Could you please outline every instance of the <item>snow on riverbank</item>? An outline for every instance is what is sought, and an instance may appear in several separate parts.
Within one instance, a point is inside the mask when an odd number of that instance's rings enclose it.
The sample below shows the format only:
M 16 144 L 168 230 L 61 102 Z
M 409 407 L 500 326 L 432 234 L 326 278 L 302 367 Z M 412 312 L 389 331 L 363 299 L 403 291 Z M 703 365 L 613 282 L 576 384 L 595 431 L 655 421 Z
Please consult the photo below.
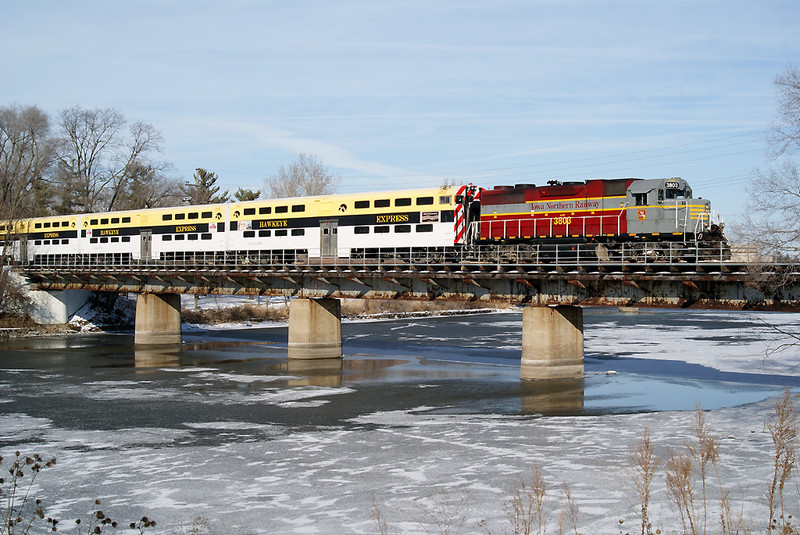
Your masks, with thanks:
M 63 394 L 90 402 L 108 400 L 135 402 L 184 410 L 191 401 L 201 415 L 203 406 L 222 404 L 231 408 L 225 419 L 194 419 L 175 426 L 146 425 L 116 430 L 111 421 L 86 429 L 57 418 L 45 418 L 20 412 L 0 412 L 2 440 L 9 450 L 34 448 L 59 462 L 40 483 L 47 495 L 48 513 L 67 519 L 84 513 L 91 498 L 102 497 L 104 508 L 131 519 L 146 514 L 159 521 L 158 533 L 170 533 L 202 516 L 217 533 L 378 534 L 372 503 L 376 504 L 392 532 L 408 534 L 439 533 L 445 521 L 455 523 L 448 533 L 483 533 L 478 524 L 483 519 L 494 534 L 509 526 L 504 508 L 516 484 L 528 478 L 535 462 L 542 468 L 547 485 L 548 533 L 556 533 L 564 482 L 578 506 L 579 533 L 593 534 L 637 533 L 634 494 L 624 468 L 646 425 L 659 455 L 681 450 L 694 439 L 692 411 L 547 417 L 535 415 L 443 413 L 441 407 L 420 405 L 398 410 L 374 410 L 367 406 L 347 421 L 318 425 L 303 424 L 305 412 L 333 403 L 346 404 L 359 385 L 314 386 L 295 379 L 282 388 L 274 375 L 244 371 L 220 373 L 214 366 L 169 368 L 184 381 L 160 387 L 146 370 L 138 370 L 125 381 L 96 380 L 65 389 Z M 732 312 L 669 311 L 621 317 L 616 311 L 586 310 L 586 358 L 608 360 L 609 367 L 637 357 L 687 362 L 730 372 L 794 374 L 798 361 L 798 349 L 780 352 L 765 360 L 765 351 L 779 343 L 776 331 L 760 319 L 785 330 L 795 328 L 797 315 L 779 313 L 760 315 Z M 774 399 L 707 412 L 708 429 L 720 439 L 721 477 L 735 504 L 760 532 L 765 522 L 763 496 L 771 474 L 772 441 L 764 422 L 771 417 Z M 655 482 L 652 512 L 653 525 L 664 533 L 678 533 L 679 520 L 669 503 L 662 470 Z M 513 349 L 521 324 L 519 310 L 487 315 L 499 334 L 486 344 Z M 13 392 L 7 375 L 0 383 L 6 386 L 0 397 L 0 410 L 18 396 L 58 395 L 55 373 L 40 370 L 9 370 L 14 374 L 42 374 L 44 392 Z M 242 416 L 241 405 L 257 411 L 276 405 L 297 415 L 291 422 L 255 421 Z M 672 313 L 690 318 L 679 328 L 663 328 Z M 798 504 L 797 488 L 791 485 L 791 504 Z M 708 532 L 719 532 L 715 513 Z M 442 388 L 421 382 L 419 389 Z M 207 446 L 199 437 L 209 435 Z
M 692 412 L 542 418 L 432 414 L 425 406 L 414 410 L 370 413 L 356 419 L 352 427 L 333 426 L 290 432 L 279 426 L 254 425 L 248 422 L 208 423 L 206 428 L 230 435 L 247 432 L 253 439 L 209 447 L 179 447 L 183 438 L 203 425 L 197 424 L 181 429 L 131 429 L 118 432 L 72 432 L 53 423 L 18 416 L 10 430 L 9 414 L 0 418 L 4 428 L 26 442 L 35 436 L 43 440 L 42 449 L 60 460 L 48 474 L 48 514 L 69 518 L 88 508 L 86 497 L 101 496 L 107 510 L 157 518 L 165 534 L 200 517 L 210 519 L 219 533 L 378 533 L 371 508 L 374 500 L 393 533 L 437 533 L 444 522 L 460 521 L 449 533 L 479 533 L 478 522 L 484 519 L 496 534 L 508 526 L 504 507 L 515 485 L 528 478 L 534 462 L 541 466 L 548 488 L 546 510 L 551 533 L 557 532 L 556 522 L 563 502 L 562 484 L 566 482 L 579 510 L 579 532 L 597 534 L 618 534 L 620 518 L 635 531 L 634 493 L 625 472 L 627 457 L 647 425 L 660 456 L 691 441 Z M 763 402 L 752 405 L 715 411 L 707 415 L 711 431 L 721 438 L 722 476 L 725 488 L 731 491 L 735 505 L 763 526 L 763 496 L 770 474 L 771 440 L 763 424 L 772 404 Z M 677 533 L 677 517 L 669 508 L 662 474 L 654 485 L 652 519 L 666 533 Z

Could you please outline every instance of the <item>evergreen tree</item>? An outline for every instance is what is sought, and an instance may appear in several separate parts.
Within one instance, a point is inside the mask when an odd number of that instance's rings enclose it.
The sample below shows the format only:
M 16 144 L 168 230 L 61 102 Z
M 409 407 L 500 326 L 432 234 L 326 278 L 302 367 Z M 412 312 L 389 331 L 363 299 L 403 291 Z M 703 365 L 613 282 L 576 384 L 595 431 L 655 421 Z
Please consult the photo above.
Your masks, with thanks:
M 216 173 L 208 171 L 202 168 L 197 168 L 193 176 L 194 182 L 185 184 L 181 189 L 186 203 L 192 205 L 215 204 L 224 203 L 230 201 L 229 192 L 226 190 L 220 194 L 220 186 L 215 185 L 218 179 Z
M 239 201 L 252 201 L 258 199 L 260 195 L 260 191 L 256 191 L 239 187 L 237 191 L 234 194 L 234 198 Z

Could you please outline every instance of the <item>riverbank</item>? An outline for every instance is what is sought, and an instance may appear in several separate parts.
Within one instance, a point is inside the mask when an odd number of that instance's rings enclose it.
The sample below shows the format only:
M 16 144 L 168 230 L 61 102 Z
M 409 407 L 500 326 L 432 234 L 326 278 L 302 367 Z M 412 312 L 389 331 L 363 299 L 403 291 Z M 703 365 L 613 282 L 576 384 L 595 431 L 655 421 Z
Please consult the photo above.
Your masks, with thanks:
M 37 324 L 28 317 L 10 315 L 0 318 L 0 341 L 21 338 L 86 333 L 125 332 L 133 329 L 135 318 L 135 298 L 119 295 L 116 300 L 90 302 L 74 313 L 66 324 L 48 325 Z M 192 295 L 183 295 L 181 317 L 185 329 L 195 330 L 204 326 L 251 326 L 268 323 L 284 324 L 288 322 L 290 300 L 281 298 L 258 298 L 243 296 L 201 296 L 197 299 Z M 490 306 L 483 303 L 436 301 L 432 302 L 342 299 L 342 320 L 406 318 L 477 314 L 516 307 L 511 304 L 495 303 Z

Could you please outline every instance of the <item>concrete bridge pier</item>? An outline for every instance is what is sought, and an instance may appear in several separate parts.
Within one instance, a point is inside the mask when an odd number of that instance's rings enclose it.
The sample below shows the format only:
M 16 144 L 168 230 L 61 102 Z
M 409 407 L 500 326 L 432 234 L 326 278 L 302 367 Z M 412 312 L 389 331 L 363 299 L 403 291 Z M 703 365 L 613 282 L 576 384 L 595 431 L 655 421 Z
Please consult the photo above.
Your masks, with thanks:
M 181 298 L 179 294 L 151 294 L 138 294 L 137 298 L 135 318 L 135 344 L 155 345 L 174 344 L 181 344 Z
M 552 307 L 526 306 L 523 311 L 523 322 L 521 372 L 521 379 L 561 379 L 582 377 L 584 373 L 584 356 L 583 311 L 581 307 L 560 305 Z
M 323 298 L 319 299 L 307 298 L 297 298 L 290 302 L 288 334 L 288 359 L 330 359 L 342 357 L 341 327 L 341 303 L 339 299 Z

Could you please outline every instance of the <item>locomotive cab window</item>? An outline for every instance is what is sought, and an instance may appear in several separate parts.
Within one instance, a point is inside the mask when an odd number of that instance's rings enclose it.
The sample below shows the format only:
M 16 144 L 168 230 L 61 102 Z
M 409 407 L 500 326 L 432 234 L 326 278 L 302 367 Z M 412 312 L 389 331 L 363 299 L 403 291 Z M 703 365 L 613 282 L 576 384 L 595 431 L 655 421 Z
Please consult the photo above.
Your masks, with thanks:
M 666 189 L 666 199 L 686 199 L 691 198 L 691 191 L 688 187 L 686 190 L 678 189 Z
M 636 207 L 637 206 L 646 206 L 647 204 L 647 193 L 633 193 L 634 198 Z

